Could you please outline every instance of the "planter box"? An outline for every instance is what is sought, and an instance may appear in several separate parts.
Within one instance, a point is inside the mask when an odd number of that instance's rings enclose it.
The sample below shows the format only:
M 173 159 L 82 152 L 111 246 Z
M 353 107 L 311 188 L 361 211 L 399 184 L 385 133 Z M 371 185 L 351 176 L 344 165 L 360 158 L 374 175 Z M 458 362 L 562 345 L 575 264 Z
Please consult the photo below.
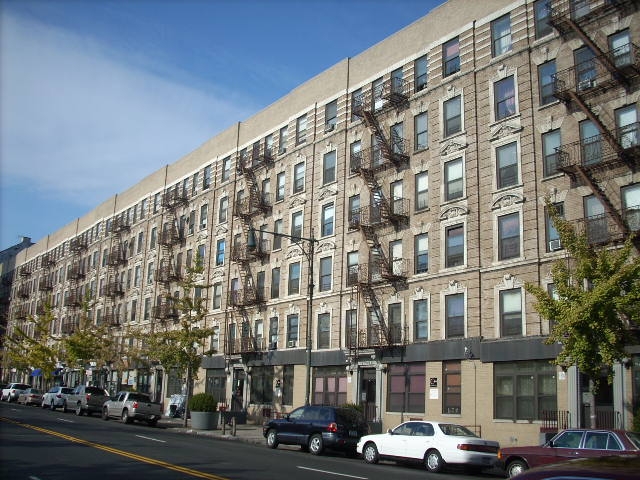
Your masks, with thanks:
M 191 428 L 199 430 L 211 430 L 216 429 L 218 424 L 219 418 L 219 412 L 194 412 L 190 412 L 191 422 Z

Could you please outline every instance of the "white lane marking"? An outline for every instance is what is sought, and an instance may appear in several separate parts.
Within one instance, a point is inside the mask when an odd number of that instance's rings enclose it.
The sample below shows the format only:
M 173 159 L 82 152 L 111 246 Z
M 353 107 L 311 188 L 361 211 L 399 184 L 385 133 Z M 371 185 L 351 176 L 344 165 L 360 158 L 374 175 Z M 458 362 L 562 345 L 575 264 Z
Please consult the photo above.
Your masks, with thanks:
M 31 476 L 27 478 L 30 480 L 40 480 L 40 478 L 35 476 Z
M 57 420 L 64 422 L 71 423 L 76 423 L 72 420 L 70 420 L 62 418 L 57 418 Z
M 300 466 L 297 467 L 297 468 L 305 470 L 313 471 L 321 473 L 324 473 L 332 475 L 340 476 L 358 479 L 363 480 L 367 480 L 368 477 L 363 477 L 334 472 L 323 470 L 311 468 Z
M 136 437 L 144 439 L 153 441 L 162 443 L 166 443 L 166 441 L 158 439 L 152 438 L 153 437 L 148 437 L 140 435 L 135 435 Z

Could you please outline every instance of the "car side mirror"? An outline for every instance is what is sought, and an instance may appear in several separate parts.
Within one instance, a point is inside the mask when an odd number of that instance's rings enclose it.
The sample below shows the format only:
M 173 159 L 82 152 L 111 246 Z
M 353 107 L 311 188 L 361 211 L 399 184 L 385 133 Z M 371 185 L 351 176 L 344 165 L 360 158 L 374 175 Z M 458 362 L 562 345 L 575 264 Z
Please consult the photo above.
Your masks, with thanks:
M 392 429 L 389 428 L 387 431 L 388 434 L 393 435 L 393 433 Z
M 549 440 L 546 445 L 547 446 L 553 448 L 554 446 L 554 444 L 552 440 Z

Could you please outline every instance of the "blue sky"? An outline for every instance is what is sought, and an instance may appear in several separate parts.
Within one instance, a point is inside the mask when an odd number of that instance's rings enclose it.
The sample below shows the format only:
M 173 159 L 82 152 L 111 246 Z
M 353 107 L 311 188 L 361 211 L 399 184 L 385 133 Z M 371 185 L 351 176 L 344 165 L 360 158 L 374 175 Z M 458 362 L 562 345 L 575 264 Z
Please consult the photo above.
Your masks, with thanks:
M 19 242 L 22 235 L 37 241 L 80 217 L 114 194 L 121 192 L 164 165 L 172 163 L 225 128 L 256 113 L 307 80 L 345 58 L 352 57 L 427 14 L 443 0 L 0 0 L 0 250 Z

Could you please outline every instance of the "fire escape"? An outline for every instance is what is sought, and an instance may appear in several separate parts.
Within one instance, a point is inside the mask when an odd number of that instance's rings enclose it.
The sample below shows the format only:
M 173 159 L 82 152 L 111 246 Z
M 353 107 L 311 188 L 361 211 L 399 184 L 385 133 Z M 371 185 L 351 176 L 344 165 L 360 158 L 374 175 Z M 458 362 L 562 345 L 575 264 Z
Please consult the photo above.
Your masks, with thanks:
M 161 286 L 158 303 L 153 308 L 153 317 L 160 320 L 178 320 L 178 312 L 171 298 L 171 284 L 179 281 L 183 278 L 175 259 L 174 250 L 182 245 L 184 238 L 183 226 L 179 224 L 179 219 L 177 215 L 177 208 L 188 205 L 188 196 L 186 190 L 180 190 L 178 185 L 165 191 L 162 198 L 163 216 L 163 224 L 158 241 L 160 253 L 156 282 Z
M 610 125 L 614 124 L 599 107 L 612 95 L 619 95 L 621 89 L 628 92 L 637 88 L 640 75 L 640 51 L 637 45 L 630 43 L 611 49 L 602 49 L 600 45 L 607 45 L 607 39 L 598 39 L 597 27 L 601 21 L 610 19 L 612 14 L 624 15 L 637 8 L 637 1 L 619 0 L 620 1 L 556 2 L 550 10 L 550 23 L 564 39 L 578 36 L 591 51 L 591 58 L 555 75 L 554 84 L 554 95 L 570 109 L 582 111 L 598 130 L 599 134 L 558 148 L 558 168 L 571 178 L 573 185 L 587 185 L 604 208 L 604 214 L 581 219 L 578 223 L 579 230 L 585 233 L 590 244 L 599 245 L 622 241 L 635 231 L 640 230 L 639 205 L 623 210 L 619 187 L 608 181 L 614 177 L 635 171 L 640 163 L 640 124 L 637 122 L 611 129 Z M 640 250 L 640 239 L 635 236 L 634 241 L 636 248 Z
M 55 259 L 53 253 L 45 253 L 40 260 L 41 272 L 38 284 L 39 298 L 36 310 L 37 315 L 44 315 L 46 312 L 46 305 L 51 306 L 51 293 L 53 289 L 53 274 L 52 269 L 55 265 Z
M 231 261 L 238 265 L 239 277 L 237 288 L 232 288 L 229 293 L 228 302 L 231 307 L 232 323 L 236 325 L 237 330 L 227 337 L 227 351 L 228 355 L 247 355 L 267 350 L 264 336 L 256 339 L 249 315 L 251 308 L 260 308 L 266 301 L 264 285 L 257 285 L 251 270 L 251 263 L 258 260 L 263 261 L 269 257 L 270 242 L 262 237 L 257 239 L 255 248 L 249 248 L 249 235 L 253 228 L 253 217 L 270 215 L 272 208 L 272 201 L 269 193 L 261 191 L 255 174 L 263 169 L 270 169 L 274 163 L 274 157 L 272 149 L 264 143 L 257 143 L 249 150 L 243 150 L 240 154 L 236 168 L 239 175 L 243 175 L 249 193 L 236 198 L 233 213 L 240 221 L 244 234 L 234 240 L 231 251 Z M 234 313 L 238 315 L 240 321 L 234 322 Z
M 130 226 L 123 216 L 117 216 L 112 219 L 110 228 L 111 238 L 110 247 L 108 251 L 106 262 L 107 266 L 107 271 L 104 295 L 109 299 L 109 306 L 105 308 L 105 323 L 111 326 L 116 326 L 120 325 L 122 319 L 120 318 L 121 312 L 117 301 L 124 296 L 124 288 L 123 279 L 120 271 L 127 262 L 125 249 L 123 243 L 123 235 L 130 231 Z
M 383 248 L 379 236 L 386 229 L 391 227 L 396 231 L 408 223 L 409 213 L 409 200 L 405 198 L 386 198 L 379 175 L 393 168 L 399 170 L 408 166 L 409 158 L 405 139 L 392 129 L 388 137 L 381 126 L 381 120 L 388 112 L 404 110 L 408 107 L 410 84 L 399 78 L 391 78 L 359 96 L 354 98 L 353 114 L 362 119 L 372 135 L 372 147 L 351 153 L 350 172 L 360 174 L 369 190 L 371 203 L 350 214 L 349 229 L 360 230 L 368 246 L 368 262 L 349 270 L 349 285 L 356 286 L 367 311 L 367 328 L 359 328 L 349 336 L 349 350 L 387 348 L 405 344 L 407 340 L 406 329 L 398 325 L 387 325 L 375 290 L 391 285 L 395 290 L 407 280 L 408 261 L 403 258 L 389 258 Z
M 16 288 L 15 294 L 17 298 L 21 300 L 21 302 L 14 311 L 14 316 L 16 320 L 21 320 L 23 321 L 27 319 L 30 313 L 29 302 L 28 300 L 31 294 L 31 285 L 32 265 L 30 264 L 19 266 L 18 271 L 19 282 Z

